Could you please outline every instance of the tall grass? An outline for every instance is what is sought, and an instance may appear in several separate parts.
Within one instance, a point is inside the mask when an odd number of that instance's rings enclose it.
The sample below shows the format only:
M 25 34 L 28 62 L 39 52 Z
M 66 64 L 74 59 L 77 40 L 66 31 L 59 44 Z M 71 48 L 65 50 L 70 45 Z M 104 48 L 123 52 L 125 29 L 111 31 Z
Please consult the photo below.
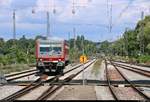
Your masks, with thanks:
M 93 66 L 92 73 L 95 74 L 96 77 L 98 75 L 100 70 L 99 71 L 102 61 L 102 59 L 98 59 L 94 64 Z
M 0 66 L 0 73 L 4 74 L 8 74 L 13 72 L 17 72 L 30 69 L 32 68 L 30 67 L 26 64 L 14 64 L 12 65 Z

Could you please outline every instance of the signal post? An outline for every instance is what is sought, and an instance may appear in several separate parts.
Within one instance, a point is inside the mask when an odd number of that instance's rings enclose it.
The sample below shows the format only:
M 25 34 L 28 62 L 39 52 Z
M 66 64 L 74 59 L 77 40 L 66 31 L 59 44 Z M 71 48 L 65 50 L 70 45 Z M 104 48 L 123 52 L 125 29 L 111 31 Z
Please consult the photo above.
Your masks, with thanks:
M 83 85 L 85 85 L 85 76 L 84 75 L 85 71 L 84 73 L 85 68 L 84 65 L 86 61 L 87 63 L 87 57 L 85 55 L 81 55 L 83 56 L 80 56 L 80 63 L 84 64 L 83 65 L 82 69 L 83 68 L 82 70 L 84 71 L 82 73 Z

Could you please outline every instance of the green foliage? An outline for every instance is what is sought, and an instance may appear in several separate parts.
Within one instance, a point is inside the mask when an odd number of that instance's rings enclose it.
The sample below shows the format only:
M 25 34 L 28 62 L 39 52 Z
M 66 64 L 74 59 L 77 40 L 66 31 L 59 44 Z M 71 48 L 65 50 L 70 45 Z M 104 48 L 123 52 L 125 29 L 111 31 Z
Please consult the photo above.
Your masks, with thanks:
M 96 52 L 96 47 L 95 43 L 94 43 L 91 41 L 85 40 L 84 36 L 82 34 L 81 36 L 77 36 L 77 39 L 76 40 L 72 39 L 71 38 L 68 42 L 70 43 L 70 48 L 69 52 L 70 60 L 77 62 L 79 62 L 79 58 L 83 53 L 88 57 L 94 55 Z
M 128 62 L 129 60 L 131 61 L 135 61 L 136 63 L 136 59 L 135 58 L 141 62 L 145 62 L 150 60 L 150 56 L 149 58 L 150 52 L 150 16 L 146 16 L 144 20 L 139 21 L 136 27 L 134 28 L 136 29 L 129 29 L 125 31 L 122 37 L 122 38 L 119 39 L 113 42 L 110 42 L 106 41 L 102 42 L 100 48 L 101 52 L 104 52 L 106 56 L 107 55 L 115 55 L 122 56 L 122 58 L 126 58 L 127 55 L 129 57 Z M 140 48 L 141 44 L 144 44 L 144 53 L 142 53 Z
M 139 56 L 138 59 L 140 63 L 149 63 L 150 65 L 150 56 L 146 55 L 142 55 L 144 56 Z
M 1 73 L 6 74 L 14 72 L 19 72 L 23 70 L 27 70 L 31 68 L 27 65 L 25 64 L 10 64 L 12 65 L 1 66 L 0 69 Z
M 35 43 L 36 39 L 43 38 L 41 39 L 46 39 L 46 38 L 42 36 L 38 36 L 34 39 L 25 39 L 27 38 L 23 35 L 19 40 L 13 40 L 11 39 L 7 41 L 4 41 L 1 37 L 0 42 L 0 66 L 2 66 L 14 64 L 31 64 L 36 62 L 35 53 Z M 90 41 L 86 40 L 85 40 L 84 36 L 77 36 L 76 42 L 74 39 L 71 39 L 67 42 L 70 43 L 70 52 L 69 50 L 70 59 L 73 61 L 79 61 L 79 56 L 83 54 L 83 47 L 84 49 L 84 53 L 88 56 L 89 56 L 93 55 L 96 51 L 96 47 L 94 43 Z M 74 44 L 74 40 L 75 42 L 75 47 Z
M 146 48 L 147 52 L 150 53 L 150 43 L 149 43 Z
M 26 39 L 26 38 L 23 34 L 23 37 L 18 40 L 13 40 L 11 39 L 7 41 L 5 41 L 2 39 L 0 39 L 0 64 L 1 66 L 5 65 L 16 64 L 24 63 L 25 64 L 35 63 L 35 57 L 33 57 L 35 54 L 34 55 L 35 51 L 35 40 L 31 39 Z

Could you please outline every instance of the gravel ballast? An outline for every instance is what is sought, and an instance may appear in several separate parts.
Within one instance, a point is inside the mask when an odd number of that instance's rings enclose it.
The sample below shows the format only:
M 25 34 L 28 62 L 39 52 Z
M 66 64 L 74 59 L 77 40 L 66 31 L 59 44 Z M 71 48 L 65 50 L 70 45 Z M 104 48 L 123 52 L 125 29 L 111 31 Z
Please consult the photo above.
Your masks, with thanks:
M 119 100 L 143 100 L 145 99 L 134 90 L 132 89 L 134 88 L 128 87 L 114 87 L 112 88 L 116 91 L 115 92 L 119 98 Z
M 56 96 L 53 100 L 96 100 L 96 94 L 93 86 L 84 86 L 80 85 L 82 86 L 65 86 L 63 91 L 62 91 L 57 95 Z
M 120 80 L 124 81 L 124 80 L 120 74 L 114 67 L 114 66 L 109 65 L 108 68 L 108 72 L 110 79 L 111 80 L 116 81 L 120 81 Z
M 7 85 L 3 86 L 0 86 L 0 100 L 7 97 L 8 96 L 22 89 L 23 88 L 25 87 L 23 86 L 12 86 Z

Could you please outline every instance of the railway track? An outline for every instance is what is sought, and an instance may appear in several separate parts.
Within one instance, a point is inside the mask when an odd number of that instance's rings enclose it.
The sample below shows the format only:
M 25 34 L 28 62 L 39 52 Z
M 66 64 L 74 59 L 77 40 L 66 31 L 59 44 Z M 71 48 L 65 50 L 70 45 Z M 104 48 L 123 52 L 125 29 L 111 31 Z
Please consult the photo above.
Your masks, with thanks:
M 112 62 L 113 64 L 121 68 L 134 72 L 147 77 L 150 77 L 150 71 L 141 69 L 134 67 L 126 65 L 119 64 Z
M 83 67 L 85 68 L 81 70 L 75 74 L 73 74 L 63 80 L 59 85 L 54 88 L 55 85 L 50 86 L 47 90 L 42 93 L 41 96 L 38 97 L 37 100 L 45 100 L 52 95 L 64 85 L 64 83 L 69 82 L 78 75 L 84 70 L 86 69 L 96 61 L 94 61 L 92 62 L 85 67 Z
M 106 77 L 109 89 L 112 95 L 115 100 L 119 100 L 119 99 L 115 93 L 115 91 L 114 91 L 110 80 L 107 66 L 107 62 L 105 58 L 105 65 L 106 73 Z
M 128 62 L 120 61 L 115 61 L 114 59 L 114 62 L 119 62 L 127 64 L 130 64 L 142 67 L 150 67 L 150 65 L 138 64 Z
M 142 92 L 137 88 L 135 86 L 130 80 L 127 80 L 129 79 L 125 77 L 121 71 L 117 68 L 119 66 L 117 66 L 113 63 L 110 61 L 110 64 L 114 66 L 114 67 L 119 73 L 122 77 L 122 79 L 123 77 L 125 81 L 130 84 L 131 87 L 140 95 L 146 100 L 150 100 L 150 97 L 146 95 L 146 94 Z M 115 100 L 118 100 L 119 99 L 115 93 L 115 92 L 112 87 L 111 84 L 111 82 L 108 76 L 108 72 L 107 71 L 108 71 L 107 66 L 107 62 L 105 59 L 106 68 L 106 75 L 108 82 L 109 88 Z
M 37 70 L 35 69 L 31 69 L 33 70 L 29 70 L 16 73 L 12 74 L 5 75 L 6 79 L 7 78 L 18 75 L 27 73 L 32 72 Z
M 18 91 L 11 95 L 3 99 L 2 101 L 11 101 L 15 100 L 20 97 L 30 92 L 30 91 L 35 89 L 39 87 L 44 83 L 42 82 L 48 82 L 53 86 L 52 84 L 55 82 L 59 81 L 57 80 L 62 76 L 58 75 L 45 81 L 41 81 L 40 77 L 39 79 L 38 79 L 34 82 L 24 88 L 19 91 Z M 79 67 L 83 65 L 81 64 L 65 72 L 64 74 L 66 74 L 78 68 L 81 68 Z M 67 78 L 66 77 L 65 81 L 68 81 L 70 78 L 69 79 Z M 90 64 L 91 66 L 91 63 L 95 63 L 94 62 L 93 60 Z M 90 61 L 86 62 L 89 63 L 89 62 Z
M 7 75 L 5 75 L 5 77 L 8 82 L 11 81 L 25 77 L 36 74 L 36 69 L 31 69 L 33 70 L 29 70 L 16 73 Z M 78 67 L 82 66 L 80 65 L 78 66 L 76 67 Z M 66 73 L 66 72 L 65 71 L 65 73 Z M 23 75 L 22 76 L 22 74 L 23 74 Z
M 11 81 L 25 77 L 36 74 L 36 70 L 33 71 L 22 73 L 17 74 L 8 76 L 5 77 L 7 81 Z M 21 75 L 22 74 L 24 75 Z

